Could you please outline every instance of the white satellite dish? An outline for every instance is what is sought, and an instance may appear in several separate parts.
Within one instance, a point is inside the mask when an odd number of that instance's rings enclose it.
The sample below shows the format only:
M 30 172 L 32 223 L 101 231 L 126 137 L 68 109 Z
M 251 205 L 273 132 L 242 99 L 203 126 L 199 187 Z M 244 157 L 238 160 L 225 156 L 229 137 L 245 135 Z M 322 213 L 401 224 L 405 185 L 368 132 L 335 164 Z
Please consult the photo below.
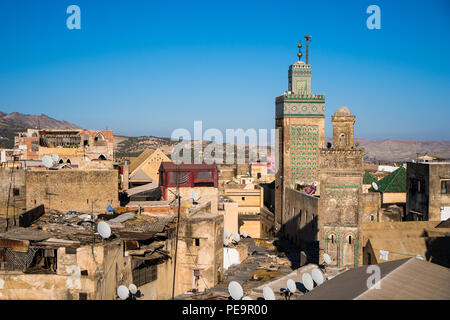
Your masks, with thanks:
M 59 157 L 57 154 L 52 154 L 51 159 L 52 157 L 52 159 L 55 163 L 59 161 L 60 158 Z
M 102 221 L 98 223 L 97 228 L 98 231 L 101 237 L 105 239 L 109 238 L 111 235 L 111 229 L 108 223 L 106 222 Z
M 263 289 L 263 295 L 265 300 L 276 300 L 275 297 L 273 290 L 270 287 L 266 286 Z
M 234 232 L 233 235 L 233 239 L 235 242 L 239 242 L 240 240 L 240 235 L 236 232 Z
M 46 168 L 50 168 L 53 167 L 53 161 L 52 157 L 51 157 L 47 155 L 42 158 L 42 163 Z
M 312 278 L 317 285 L 321 285 L 324 281 L 324 278 L 322 272 L 317 268 L 316 268 L 312 270 Z
M 374 182 L 372 182 L 372 186 L 374 190 L 378 190 L 378 185 Z
M 251 297 L 247 296 L 246 296 L 241 299 L 243 300 L 253 300 Z
M 311 291 L 314 287 L 314 283 L 312 278 L 310 274 L 308 273 L 304 273 L 302 276 L 302 282 L 305 288 L 309 291 Z
M 117 290 L 117 294 L 121 300 L 126 300 L 129 296 L 129 290 L 126 286 L 122 285 L 120 286 L 119 286 Z
M 323 254 L 323 259 L 325 264 L 330 265 L 332 261 L 330 256 L 326 253 Z
M 229 245 L 229 241 L 226 239 L 224 239 L 224 246 L 228 246 Z
M 192 198 L 194 201 L 198 201 L 199 200 L 199 196 L 197 192 L 193 190 L 192 190 L 191 194 Z
M 242 232 L 242 236 L 245 238 L 249 237 L 248 236 L 247 232 L 244 230 Z
M 128 288 L 131 294 L 136 294 L 138 290 L 137 286 L 134 284 L 130 284 Z
M 232 234 L 226 229 L 224 229 L 224 237 L 227 238 Z
M 296 284 L 294 280 L 290 279 L 288 279 L 287 282 L 287 287 L 289 291 L 293 294 L 295 293 L 297 288 L 296 289 Z
M 241 286 L 238 282 L 234 281 L 231 281 L 228 286 L 228 290 L 231 296 L 234 300 L 239 300 L 242 298 L 243 294 L 243 290 Z

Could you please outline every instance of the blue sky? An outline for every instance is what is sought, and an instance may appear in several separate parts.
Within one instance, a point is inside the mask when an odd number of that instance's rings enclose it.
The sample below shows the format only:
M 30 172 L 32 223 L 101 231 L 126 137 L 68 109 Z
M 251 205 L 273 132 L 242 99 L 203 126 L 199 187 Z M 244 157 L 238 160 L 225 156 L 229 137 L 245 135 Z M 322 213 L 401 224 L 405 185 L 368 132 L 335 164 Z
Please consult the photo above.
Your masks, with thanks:
M 275 97 L 287 89 L 287 69 L 296 59 L 298 41 L 311 34 L 310 61 L 312 68 L 312 92 L 326 95 L 326 136 L 331 136 L 331 113 L 344 104 L 357 116 L 355 133 L 358 138 L 382 139 L 450 140 L 449 120 L 450 116 L 450 1 L 299 1 L 152 1 L 48 0 L 44 1 L 0 0 L 0 110 L 4 112 L 42 113 L 92 129 L 113 129 L 116 134 L 170 136 L 175 128 L 186 128 L 192 131 L 194 120 L 203 120 L 203 128 L 274 128 Z M 81 30 L 68 30 L 66 26 L 66 9 L 71 3 L 81 7 Z M 381 7 L 381 30 L 370 30 L 366 28 L 367 8 L 371 3 Z

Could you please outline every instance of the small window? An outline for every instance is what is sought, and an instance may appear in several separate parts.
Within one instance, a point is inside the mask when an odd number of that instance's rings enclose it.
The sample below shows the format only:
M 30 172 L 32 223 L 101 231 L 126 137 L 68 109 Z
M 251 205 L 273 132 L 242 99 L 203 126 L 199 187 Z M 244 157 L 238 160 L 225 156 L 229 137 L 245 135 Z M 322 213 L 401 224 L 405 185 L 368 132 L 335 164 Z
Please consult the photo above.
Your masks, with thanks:
M 13 188 L 13 195 L 15 196 L 19 196 L 20 195 L 20 191 L 19 188 Z
M 88 270 L 81 270 L 81 275 L 84 276 L 88 276 Z
M 245 197 L 240 198 L 244 201 L 245 199 Z
M 335 243 L 335 238 L 333 233 L 330 238 L 331 239 L 331 243 L 335 244 L 333 243 Z
M 341 135 L 341 146 L 345 146 L 345 135 Z
M 195 246 L 198 246 L 196 247 L 200 246 L 200 240 L 201 239 L 197 238 L 195 240 Z
M 375 219 L 374 218 L 374 214 L 370 214 L 370 221 L 374 221 Z
M 348 238 L 348 243 L 351 244 L 352 244 L 352 238 L 351 234 Z
M 441 180 L 441 194 L 446 194 L 450 193 L 450 180 Z
M 212 178 L 212 172 L 208 171 L 204 172 L 198 172 L 197 175 L 197 179 L 200 180 L 211 180 Z
M 66 247 L 65 249 L 65 253 L 68 254 L 76 254 L 77 252 L 76 248 L 74 248 Z
M 88 300 L 88 294 L 83 292 L 80 292 L 79 295 L 79 300 Z

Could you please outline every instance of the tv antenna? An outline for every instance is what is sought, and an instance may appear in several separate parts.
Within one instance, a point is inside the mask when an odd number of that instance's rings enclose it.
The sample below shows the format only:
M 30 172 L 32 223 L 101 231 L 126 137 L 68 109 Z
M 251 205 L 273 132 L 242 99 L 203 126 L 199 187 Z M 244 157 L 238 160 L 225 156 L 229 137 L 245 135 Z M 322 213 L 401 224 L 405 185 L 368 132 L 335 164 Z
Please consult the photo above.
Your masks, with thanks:
M 266 286 L 263 289 L 263 295 L 265 300 L 276 300 L 275 297 L 273 290 L 270 287 Z
M 228 286 L 228 290 L 233 300 L 240 300 L 243 296 L 243 290 L 241 286 L 238 282 L 234 281 L 231 281 Z
M 118 297 L 122 300 L 127 300 L 129 298 L 130 294 L 129 290 L 126 286 L 122 285 L 117 288 L 117 293 Z
M 326 253 L 324 253 L 323 256 L 324 264 L 329 265 L 332 263 L 332 260 L 330 256 Z
M 314 286 L 314 283 L 312 278 L 310 274 L 308 273 L 304 273 L 302 276 L 302 282 L 305 288 L 309 291 L 313 290 Z
M 295 293 L 297 288 L 296 289 L 296 284 L 294 280 L 290 279 L 288 279 L 287 282 L 287 287 L 290 293 L 294 294 Z
M 240 235 L 236 232 L 234 232 L 233 235 L 233 239 L 237 244 L 240 240 Z
M 192 189 L 191 195 L 193 200 L 193 204 L 196 204 L 194 205 L 198 204 L 198 201 L 200 197 L 199 196 L 197 192 L 193 190 Z
M 312 278 L 317 285 L 319 285 L 323 284 L 324 280 L 324 278 L 322 272 L 317 268 L 316 268 L 312 270 Z
M 98 232 L 103 239 L 108 239 L 111 235 L 111 230 L 110 225 L 106 222 L 102 221 L 98 223 L 97 228 Z
M 52 157 L 51 157 L 47 155 L 45 157 L 44 155 L 42 159 L 42 163 L 46 168 L 50 168 L 53 167 L 53 161 Z

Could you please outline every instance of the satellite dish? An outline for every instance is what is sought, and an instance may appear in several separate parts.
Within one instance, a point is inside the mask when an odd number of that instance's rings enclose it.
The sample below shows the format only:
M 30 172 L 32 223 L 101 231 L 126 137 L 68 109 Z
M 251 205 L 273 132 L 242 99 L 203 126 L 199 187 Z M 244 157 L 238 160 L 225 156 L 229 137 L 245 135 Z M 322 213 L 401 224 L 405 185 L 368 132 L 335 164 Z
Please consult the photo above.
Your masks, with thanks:
M 312 278 L 310 274 L 308 273 L 304 273 L 302 276 L 302 282 L 305 287 L 308 291 L 311 291 L 314 287 L 314 283 Z
M 372 187 L 374 190 L 378 190 L 378 185 L 374 182 L 372 182 Z
M 234 232 L 233 235 L 233 239 L 235 242 L 239 242 L 240 240 L 240 235 L 236 232 Z
M 419 254 L 418 255 L 417 253 L 416 258 L 420 260 L 424 260 L 423 256 Z
M 224 229 L 224 237 L 227 238 L 232 234 L 226 229 Z
M 296 284 L 294 280 L 290 279 L 288 279 L 287 282 L 287 287 L 289 291 L 293 294 L 295 293 L 297 288 L 296 289 Z
M 324 253 L 323 258 L 325 264 L 330 265 L 332 261 L 330 256 L 326 253 Z
M 98 223 L 97 228 L 98 231 L 102 238 L 106 239 L 110 237 L 111 235 L 111 229 L 108 223 L 103 221 L 102 221 Z
M 270 287 L 266 286 L 263 289 L 263 295 L 265 300 L 276 300 L 275 297 L 273 290 Z
M 130 284 L 128 288 L 130 293 L 132 294 L 136 294 L 138 290 L 137 286 L 134 284 Z
M 312 278 L 317 285 L 321 285 L 324 281 L 324 278 L 322 272 L 317 268 L 316 268 L 312 270 Z
M 248 236 L 247 232 L 244 230 L 242 232 L 242 236 L 245 238 L 249 237 Z
M 197 192 L 193 190 L 192 190 L 191 194 L 192 198 L 194 201 L 198 201 L 199 200 L 199 196 Z
M 231 296 L 234 300 L 239 300 L 242 298 L 243 294 L 243 290 L 241 286 L 238 282 L 234 281 L 231 281 L 228 286 L 228 290 Z
M 129 296 L 129 290 L 126 286 L 122 285 L 120 286 L 119 286 L 117 290 L 117 294 L 121 300 L 126 300 Z
M 51 159 L 52 157 L 52 159 L 55 163 L 59 161 L 60 159 L 58 155 L 56 154 L 52 154 Z
M 53 159 L 49 156 L 47 155 L 42 158 L 42 163 L 46 168 L 50 168 L 53 167 Z
M 253 300 L 251 297 L 247 296 L 246 296 L 241 299 L 243 300 Z
M 228 246 L 229 245 L 229 241 L 226 239 L 224 239 L 224 246 Z

